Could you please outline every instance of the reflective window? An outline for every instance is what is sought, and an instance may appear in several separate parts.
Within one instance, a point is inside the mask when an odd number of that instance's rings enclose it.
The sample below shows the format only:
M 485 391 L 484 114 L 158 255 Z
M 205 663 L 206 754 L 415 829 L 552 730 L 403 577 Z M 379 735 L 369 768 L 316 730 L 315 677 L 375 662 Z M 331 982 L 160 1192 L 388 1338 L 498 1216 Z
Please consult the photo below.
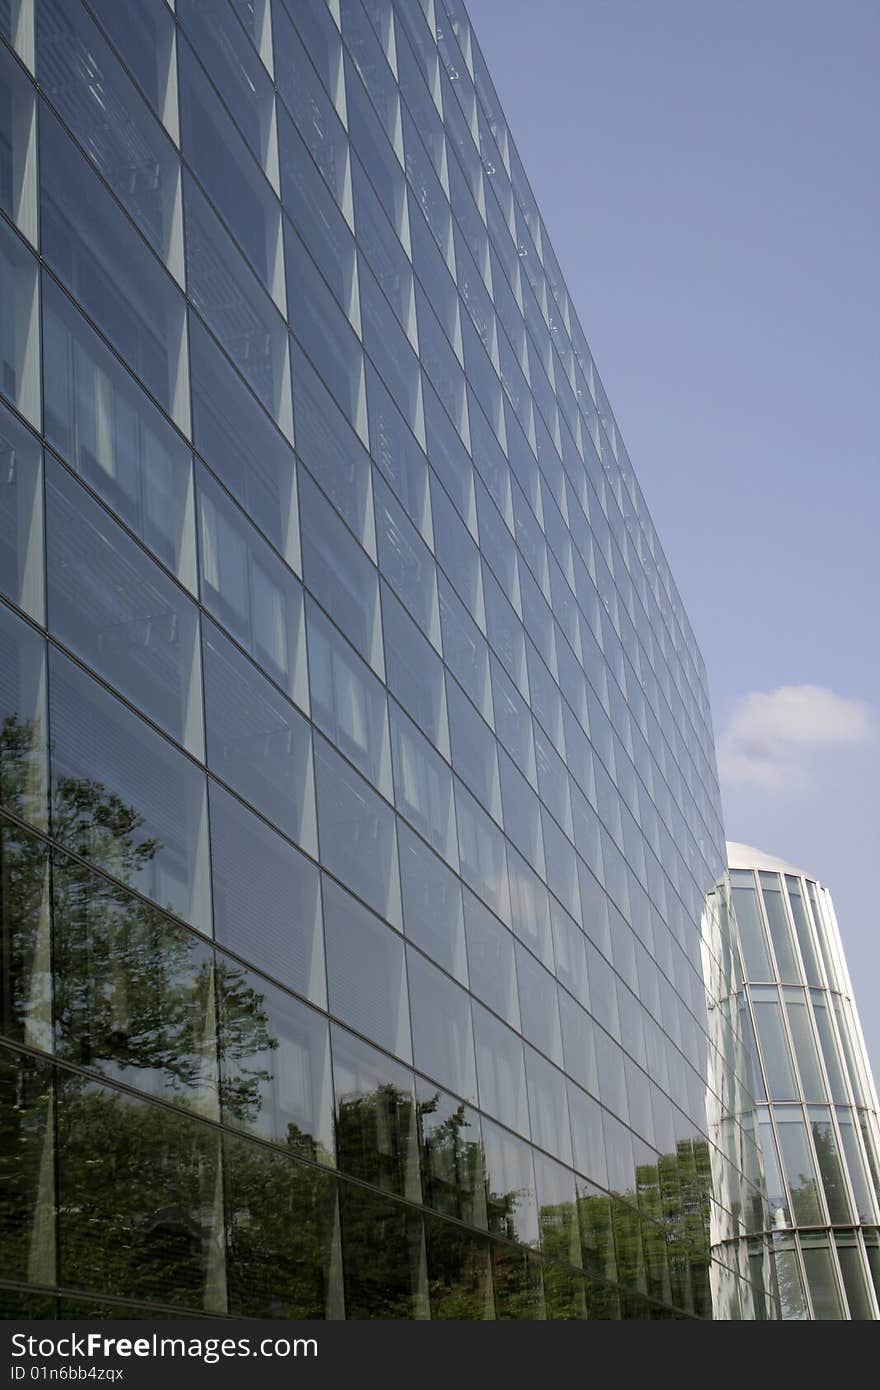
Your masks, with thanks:
M 181 265 L 179 159 L 173 144 L 132 84 L 95 25 L 79 4 L 63 4 L 58 0 L 42 0 L 37 9 L 37 69 L 41 87 L 160 257 L 179 275 Z
M 45 429 L 48 440 L 136 535 L 189 587 L 195 589 L 195 533 L 191 455 L 181 438 L 49 277 L 42 277 Z
M 313 720 L 332 741 L 386 797 L 391 797 L 391 761 L 385 691 L 373 673 L 314 604 L 310 600 L 307 606 L 311 712 Z
M 176 93 L 170 68 L 174 53 L 174 20 L 160 0 L 95 0 L 91 7 L 153 108 L 172 130 L 176 128 L 177 114 Z
M 761 1048 L 765 1073 L 771 1100 L 794 1100 L 797 1094 L 788 1046 L 779 1002 L 775 989 L 755 989 L 751 991 L 752 1003 L 759 1043 Z
M 799 879 L 786 875 L 785 878 L 798 942 L 808 985 L 819 987 L 822 983 L 820 965 Z
M 345 1287 L 346 1316 L 350 1319 L 391 1319 L 428 1317 L 429 1311 L 422 1213 L 352 1184 L 343 1183 L 340 1188 L 340 1206 Z
M 54 649 L 50 653 L 53 833 L 64 845 L 90 858 L 106 871 L 203 930 L 209 930 L 210 912 L 205 777 L 194 764 Z
M 801 973 L 795 955 L 780 879 L 778 875 L 761 871 L 759 875 L 777 964 L 778 978 L 783 981 L 800 981 Z
M 300 496 L 303 568 L 306 585 L 360 653 L 381 676 L 383 672 L 378 577 L 368 558 L 308 476 L 303 474 L 300 479 Z
M 0 206 L 32 242 L 36 245 L 36 196 L 34 151 L 36 98 L 34 89 L 9 52 L 4 49 L 0 53 Z
M 453 1091 L 469 1100 L 476 1101 L 476 1077 L 470 999 L 467 993 L 417 952 L 409 950 L 407 954 L 412 1009 L 414 1062 L 416 1067 L 436 1078 Z
M 419 534 L 383 482 L 377 478 L 375 486 L 375 501 L 378 557 L 382 572 L 393 590 L 430 641 L 437 645 L 439 631 L 437 597 L 437 577 L 433 557 Z
M 410 1061 L 412 1056 L 410 1037 L 409 1007 L 403 939 L 325 875 L 322 886 L 330 1011 L 385 1048 Z
M 213 471 L 294 570 L 300 570 L 294 459 L 290 446 L 270 420 L 198 318 L 192 313 L 189 320 L 190 357 L 193 403 L 193 437 L 195 445 Z
M 319 479 L 323 489 L 337 511 L 372 556 L 375 552 L 369 455 L 362 442 L 323 383 L 307 357 L 296 343 L 291 344 L 297 451 L 313 477 Z
M 525 1065 L 522 1039 L 480 1005 L 474 1002 L 473 1016 L 480 1108 L 526 1136 L 529 1131 Z
M 526 1047 L 526 1058 L 532 1141 L 568 1164 L 572 1163 L 572 1152 L 567 1103 L 565 1076 L 532 1048 Z
M 458 864 L 452 780 L 448 766 L 422 736 L 409 718 L 392 702 L 390 711 L 394 770 L 395 800 L 398 809 L 456 869 Z
M 248 39 L 243 25 L 237 22 L 231 7 L 215 7 L 204 0 L 182 0 L 176 8 L 181 23 L 192 40 L 195 48 L 256 159 L 265 167 L 271 163 L 274 110 L 273 90 L 270 78 Z M 259 6 L 250 1 L 248 5 L 254 20 Z
M 41 231 L 43 255 L 130 368 L 138 375 L 158 402 L 186 431 L 189 426 L 184 300 L 171 278 L 167 275 L 47 107 L 40 106 Z
M 336 1112 L 335 1128 L 337 1161 L 339 1169 L 374 1185 L 416 1201 L 420 1200 L 419 1159 L 412 1074 L 403 1067 L 336 1025 L 331 1025 L 331 1035 Z
M 456 815 L 459 843 L 459 852 L 462 874 L 466 881 L 493 911 L 505 921 L 510 921 L 510 899 L 506 863 L 505 842 L 495 825 L 460 782 L 455 782 Z
M 189 297 L 235 366 L 282 429 L 290 435 L 290 389 L 287 330 L 279 312 L 218 217 L 187 170 L 184 179 L 186 274 Z
M 537 1246 L 539 1241 L 537 1201 L 535 1186 L 532 1151 L 528 1145 L 491 1122 L 483 1120 L 483 1128 L 488 1218 L 490 1231 L 525 1244 Z
M 80 483 L 50 457 L 46 477 L 47 592 L 50 630 L 113 686 L 198 757 L 204 757 L 198 613 L 195 605 L 86 493 Z
M 219 982 L 214 973 L 213 954 L 206 942 L 175 924 L 137 898 L 58 851 L 53 858 L 52 916 L 55 969 L 55 1052 L 71 1061 L 91 1068 L 160 1099 L 219 1119 L 215 987 Z M 240 1034 L 243 1056 L 251 1040 L 244 1012 Z
M 418 1077 L 416 1086 L 423 1201 L 437 1211 L 480 1227 L 486 1228 L 486 1200 L 480 1116 L 459 1099 L 450 1096 Z
M 331 747 L 324 739 L 316 737 L 316 774 L 319 834 L 322 863 L 358 894 L 376 911 L 396 925 L 402 920 L 394 812 Z
M 43 526 L 40 445 L 7 408 L 0 403 L 0 591 L 38 621 L 43 621 Z
M 5 308 L 0 327 L 0 390 L 25 417 L 38 427 L 40 414 L 40 392 L 38 278 L 36 259 L 4 221 L 0 221 L 0 297 Z
M 210 782 L 210 800 L 214 922 L 216 940 L 260 969 L 323 1007 L 327 1003 L 318 869 L 262 820 L 214 782 Z
M 365 385 L 362 347 L 347 318 L 328 289 L 298 237 L 291 230 L 286 237 L 288 312 L 294 335 L 348 421 L 366 444 L 367 438 Z
M 219 1132 L 183 1114 L 72 1075 L 60 1074 L 57 1101 L 58 1144 L 66 1159 L 59 1166 L 59 1276 L 66 1283 L 97 1292 L 164 1302 L 202 1310 L 226 1311 L 215 1284 L 214 1251 L 222 1240 L 222 1207 L 215 1201 L 219 1174 Z M 96 1132 L 102 1135 L 111 1159 L 98 1165 L 89 1159 L 94 1153 Z
M 316 843 L 311 736 L 308 723 L 270 682 L 209 621 L 204 621 L 203 634 L 208 766 L 270 821 L 311 853 L 315 853 Z
M 801 1238 L 801 1247 L 814 1318 L 818 1320 L 838 1320 L 844 1318 L 834 1270 L 834 1260 L 827 1236 L 804 1233 Z
M 426 639 L 398 601 L 383 583 L 382 588 L 382 602 L 385 643 L 385 658 L 388 687 L 411 716 L 418 727 L 447 758 L 449 751 L 445 683 L 442 663 Z
M 275 681 L 305 709 L 308 705 L 302 589 L 298 582 L 203 467 L 197 467 L 201 585 L 202 601 Z
M 398 821 L 398 832 L 404 927 L 407 936 L 465 986 L 468 981 L 461 885 L 456 875 L 403 822 Z
M 520 1016 L 515 963 L 515 943 L 512 935 L 499 921 L 469 890 L 464 889 L 464 899 L 469 977 L 472 991 L 515 1029 L 520 1029 Z
M 823 1225 L 824 1219 L 816 1174 L 801 1108 L 776 1108 L 775 1115 L 783 1164 L 791 1198 L 793 1219 L 796 1225 Z
M 235 1316 L 310 1318 L 340 1318 L 344 1311 L 335 1178 L 326 1172 L 258 1144 L 226 1134 L 223 1143 L 227 1252 L 226 1286 L 229 1312 Z M 278 1221 L 279 1212 L 289 1213 L 291 1220 Z M 303 1260 L 303 1247 L 307 1247 L 311 1258 Z
M 333 1163 L 332 1105 L 328 1024 L 325 1018 L 280 989 L 225 958 L 217 956 L 218 1022 L 220 1041 L 222 1114 L 226 1123 L 256 1134 L 304 1157 L 327 1164 Z
M 0 799 L 14 813 L 42 827 L 47 823 L 47 778 L 46 755 L 49 740 L 46 725 L 46 666 L 45 643 L 40 635 L 4 605 L 0 605 L 0 758 Z
M 772 978 L 771 966 L 752 872 L 742 871 L 731 871 L 733 905 L 735 911 L 747 978 L 751 980 L 766 980 Z

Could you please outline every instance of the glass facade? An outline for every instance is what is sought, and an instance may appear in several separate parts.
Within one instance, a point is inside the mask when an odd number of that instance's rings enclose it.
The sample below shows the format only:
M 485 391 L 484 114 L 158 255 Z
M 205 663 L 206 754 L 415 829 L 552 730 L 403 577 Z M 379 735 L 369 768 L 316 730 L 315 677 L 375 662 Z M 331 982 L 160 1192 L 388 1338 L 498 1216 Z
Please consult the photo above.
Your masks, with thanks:
M 782 1318 L 876 1320 L 880 1303 L 880 1139 L 877 1098 L 830 894 L 814 877 L 745 845 L 729 844 L 729 885 L 737 923 L 740 959 L 735 978 L 733 1008 L 739 1013 L 749 1046 L 756 1101 L 752 1117 L 762 1150 L 767 1202 L 748 1241 L 749 1258 L 774 1268 Z
M 691 1318 L 773 1316 L 776 1295 L 743 1241 L 762 1196 L 748 1103 L 726 1094 L 726 1058 L 742 1041 L 736 1013 L 717 1036 L 715 999 L 730 993 L 731 922 L 704 909 L 725 859 L 705 668 L 461 0 L 143 0 L 0 0 L 0 915 L 2 919 L 0 1293 L 7 1315 L 98 1316 L 171 1313 L 323 1318 Z M 808 1095 L 799 1135 L 831 1164 L 851 1144 L 869 1161 L 849 1078 L 839 1094 Z M 844 1283 L 878 1253 L 856 1230 L 802 1236 L 797 1268 L 832 1262 Z M 812 982 L 784 981 L 779 1037 L 806 1026 Z M 817 1177 L 799 1200 L 828 1201 Z

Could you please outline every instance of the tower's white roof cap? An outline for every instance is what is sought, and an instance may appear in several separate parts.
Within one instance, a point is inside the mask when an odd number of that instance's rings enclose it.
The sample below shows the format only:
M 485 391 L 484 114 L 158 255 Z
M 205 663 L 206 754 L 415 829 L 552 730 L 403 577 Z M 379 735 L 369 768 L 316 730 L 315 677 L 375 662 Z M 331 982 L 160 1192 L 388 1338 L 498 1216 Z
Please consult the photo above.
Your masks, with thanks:
M 802 876 L 816 880 L 816 875 L 805 871 L 783 860 L 754 847 L 740 843 L 727 841 L 726 846 L 728 866 L 733 869 L 756 869 Z

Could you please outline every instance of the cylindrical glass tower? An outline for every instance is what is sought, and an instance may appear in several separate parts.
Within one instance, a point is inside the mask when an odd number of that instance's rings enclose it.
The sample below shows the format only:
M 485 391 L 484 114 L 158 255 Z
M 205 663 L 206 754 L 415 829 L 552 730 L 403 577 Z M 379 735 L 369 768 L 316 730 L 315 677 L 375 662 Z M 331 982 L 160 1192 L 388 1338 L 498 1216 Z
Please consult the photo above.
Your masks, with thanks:
M 877 1098 L 830 894 L 813 876 L 747 845 L 727 844 L 730 879 L 742 961 L 741 1021 L 753 1051 L 756 1110 L 768 1195 L 765 1237 L 774 1257 L 783 1317 L 794 1319 L 877 1319 L 880 1294 L 880 1177 Z

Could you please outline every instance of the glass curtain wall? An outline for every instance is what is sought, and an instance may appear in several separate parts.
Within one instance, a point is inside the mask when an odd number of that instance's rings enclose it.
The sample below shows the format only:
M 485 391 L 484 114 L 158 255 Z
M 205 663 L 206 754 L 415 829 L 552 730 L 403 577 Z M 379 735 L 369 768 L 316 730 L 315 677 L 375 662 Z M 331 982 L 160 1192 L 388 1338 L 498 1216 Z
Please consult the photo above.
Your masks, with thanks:
M 880 1283 L 877 1252 L 880 1239 L 880 1184 L 877 1099 L 830 893 L 813 877 L 744 845 L 728 845 L 730 890 L 738 928 L 741 970 L 734 1003 L 749 1041 L 755 1086 L 754 1124 L 759 1133 L 768 1195 L 762 1222 L 749 1242 L 751 1258 L 774 1262 L 783 1318 L 877 1320 Z
M 773 1308 L 761 1266 L 742 1258 L 735 1239 L 756 1196 L 735 1122 L 723 1149 L 707 1113 L 724 1102 L 718 1040 L 709 1031 L 705 979 L 729 957 L 728 925 L 703 941 L 704 897 L 723 869 L 724 847 L 704 665 L 471 25 L 457 0 L 0 0 L 0 918 L 2 925 L 0 1288 L 7 1315 L 108 1317 L 131 1312 L 326 1318 L 689 1318 L 740 1315 Z M 848 1092 L 802 1122 L 864 1150 L 860 1112 Z M 815 1253 L 850 1269 L 852 1245 Z M 712 1220 L 732 1238 L 711 1246 Z

